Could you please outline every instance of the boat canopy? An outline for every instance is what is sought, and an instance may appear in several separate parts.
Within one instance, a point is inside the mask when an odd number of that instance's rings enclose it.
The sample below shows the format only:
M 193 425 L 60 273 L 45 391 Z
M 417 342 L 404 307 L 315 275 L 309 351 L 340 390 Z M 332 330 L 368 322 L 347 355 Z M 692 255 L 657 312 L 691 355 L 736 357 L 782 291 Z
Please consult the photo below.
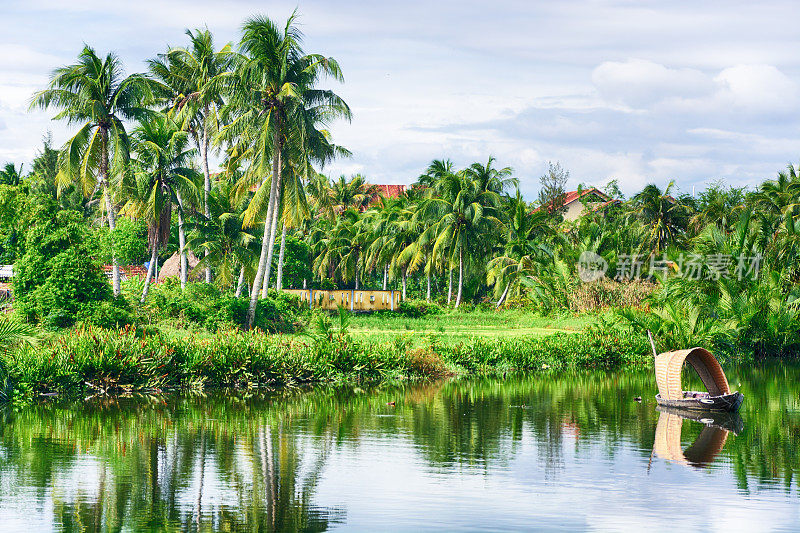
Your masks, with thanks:
M 681 372 L 684 361 L 692 366 L 699 376 L 711 396 L 718 396 L 730 393 L 729 385 L 725 375 L 719 363 L 711 353 L 703 348 L 697 347 L 689 349 L 662 353 L 656 356 L 655 361 L 656 378 L 661 398 L 668 400 L 678 400 L 683 399 L 683 390 L 681 382 Z

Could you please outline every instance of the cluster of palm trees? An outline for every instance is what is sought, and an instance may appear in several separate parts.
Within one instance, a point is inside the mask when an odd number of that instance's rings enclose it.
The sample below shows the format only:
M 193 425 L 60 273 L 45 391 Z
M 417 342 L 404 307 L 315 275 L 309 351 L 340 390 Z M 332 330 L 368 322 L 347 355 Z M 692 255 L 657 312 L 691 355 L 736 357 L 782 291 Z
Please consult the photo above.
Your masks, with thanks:
M 241 296 L 247 287 L 250 300 L 248 320 L 252 324 L 257 302 L 271 284 L 282 289 L 285 246 L 289 236 L 307 242 L 314 283 L 326 280 L 351 286 L 400 284 L 405 297 L 410 279 L 418 294 L 459 306 L 466 298 L 493 297 L 497 305 L 527 294 L 545 308 L 564 306 L 577 281 L 575 267 L 582 252 L 593 251 L 614 268 L 622 255 L 665 256 L 675 262 L 683 252 L 710 251 L 764 255 L 770 290 L 763 276 L 749 289 L 754 303 L 764 289 L 786 305 L 795 306 L 800 269 L 794 260 L 800 250 L 800 178 L 794 166 L 752 192 L 715 184 L 697 197 L 676 193 L 672 182 L 663 190 L 651 184 L 626 202 L 613 183 L 608 189 L 620 202 L 567 223 L 559 214 L 523 200 L 511 168 L 498 168 L 493 159 L 458 170 L 449 159 L 436 160 L 400 197 L 386 198 L 361 175 L 331 181 L 319 172 L 328 161 L 350 153 L 333 142 L 328 129 L 333 121 L 350 118 L 350 107 L 334 92 L 321 86 L 324 79 L 343 80 L 341 69 L 333 58 L 304 52 L 293 14 L 282 27 L 264 16 L 245 20 L 239 45 L 217 47 L 209 30 L 187 31 L 188 47 L 171 48 L 147 62 L 148 72 L 125 76 L 119 58 L 112 53 L 102 57 L 87 45 L 75 63 L 55 70 L 47 88 L 33 96 L 32 107 L 59 109 L 57 116 L 78 128 L 59 153 L 56 186 L 91 197 L 112 232 L 120 215 L 146 220 L 152 261 L 141 297 L 146 299 L 158 253 L 166 247 L 176 223 L 182 287 L 188 282 L 188 250 L 201 251 L 200 272 Z M 693 301 L 717 295 L 716 306 L 735 289 L 710 289 L 700 282 Z M 18 184 L 21 171 L 10 165 L 2 171 L 1 181 Z M 113 260 L 113 292 L 121 293 L 117 256 Z M 218 157 L 222 172 L 211 174 L 209 158 Z
M 369 186 L 360 175 L 329 184 L 315 184 L 312 205 L 321 216 L 313 219 L 307 237 L 312 249 L 314 273 L 319 277 L 339 279 L 358 288 L 362 279 L 383 278 L 383 289 L 387 288 L 387 281 L 400 280 L 405 299 L 409 276 L 424 277 L 426 282 L 426 299 L 431 300 L 431 277 L 448 278 L 447 303 L 452 303 L 455 277 L 455 308 L 461 304 L 468 268 L 475 266 L 479 275 L 485 272 L 485 258 L 490 256 L 503 231 L 509 189 L 517 184 L 510 168 L 496 168 L 494 159 L 490 157 L 486 164 L 476 163 L 457 171 L 450 160 L 435 160 L 412 187 L 396 198 L 380 198 L 374 186 Z
M 173 208 L 178 214 L 182 285 L 187 279 L 186 217 L 191 212 L 199 222 L 225 232 L 228 220 L 211 220 L 215 204 L 247 204 L 241 220 L 245 228 L 262 227 L 261 250 L 255 272 L 248 272 L 249 263 L 242 263 L 240 279 L 248 275 L 252 285 L 249 320 L 251 324 L 259 292 L 265 293 L 278 225 L 296 224 L 307 215 L 302 187 L 315 173 L 313 165 L 321 165 L 348 151 L 332 143 L 327 128 L 333 120 L 351 117 L 348 105 L 331 90 L 318 87 L 325 76 L 342 81 L 341 69 L 333 58 L 304 52 L 294 13 L 282 27 L 266 17 L 252 17 L 245 22 L 237 51 L 230 44 L 217 49 L 208 30 L 187 31 L 190 46 L 171 49 L 148 62 L 148 73 L 125 76 L 120 59 L 112 52 L 103 57 L 86 45 L 76 63 L 55 70 L 47 88 L 33 96 L 32 107 L 59 109 L 56 117 L 77 125 L 79 130 L 67 141 L 59 157 L 58 187 L 79 184 L 86 196 L 101 196 L 108 225 L 113 232 L 119 212 L 146 219 L 153 258 L 141 299 L 146 298 L 157 252 L 169 239 Z M 224 179 L 234 184 L 223 189 L 231 196 L 214 198 L 214 179 L 209 170 L 209 153 L 215 151 L 224 154 Z M 206 281 L 211 281 L 211 253 L 226 254 L 210 245 L 205 247 Z M 113 262 L 113 286 L 115 295 L 120 294 L 119 265 L 115 255 Z M 241 234 L 233 239 L 250 239 Z

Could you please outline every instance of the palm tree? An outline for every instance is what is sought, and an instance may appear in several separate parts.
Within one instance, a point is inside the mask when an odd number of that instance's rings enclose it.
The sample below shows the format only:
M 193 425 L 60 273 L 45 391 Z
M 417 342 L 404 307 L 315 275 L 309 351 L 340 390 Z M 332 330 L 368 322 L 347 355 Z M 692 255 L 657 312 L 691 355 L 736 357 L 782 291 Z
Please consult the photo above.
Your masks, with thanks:
M 332 183 L 330 189 L 330 200 L 333 213 L 338 214 L 344 212 L 347 208 L 352 208 L 358 211 L 365 211 L 380 195 L 378 188 L 374 185 L 367 182 L 365 177 L 360 174 L 352 175 L 349 180 L 343 175 Z
M 491 259 L 488 266 L 487 281 L 495 286 L 495 295 L 498 299 L 496 306 L 500 307 L 509 295 L 519 289 L 525 276 L 531 273 L 534 265 L 550 258 L 549 249 L 545 246 L 544 239 L 555 236 L 556 232 L 550 222 L 552 218 L 545 209 L 532 212 L 517 189 L 516 196 L 509 201 L 508 208 L 504 254 Z
M 361 272 L 364 268 L 364 256 L 372 235 L 370 216 L 361 213 L 350 207 L 338 217 L 335 225 L 329 233 L 321 239 L 318 245 L 321 253 L 317 256 L 314 265 L 314 270 L 322 277 L 331 272 L 338 275 L 346 284 L 353 280 L 355 289 L 359 289 Z
M 234 196 L 231 192 L 233 185 L 229 183 L 223 183 L 214 190 L 209 198 L 212 216 L 208 218 L 203 217 L 199 222 L 190 225 L 193 231 L 189 246 L 197 249 L 201 248 L 209 251 L 195 268 L 203 268 L 207 265 L 214 266 L 217 273 L 217 280 L 223 287 L 233 281 L 235 268 L 239 267 L 239 278 L 236 289 L 238 297 L 241 293 L 246 279 L 252 281 L 255 274 L 253 267 L 256 252 L 251 245 L 255 242 L 255 235 L 243 228 L 243 208 L 232 201 Z
M 671 181 L 663 192 L 654 184 L 647 185 L 641 192 L 634 196 L 633 202 L 636 207 L 636 214 L 646 225 L 648 229 L 648 236 L 645 245 L 649 245 L 651 249 L 650 254 L 657 254 L 665 250 L 669 245 L 681 243 L 685 238 L 689 218 L 686 206 L 671 195 L 675 181 Z
M 142 118 L 148 113 L 143 105 L 152 96 L 146 79 L 137 73 L 124 78 L 121 60 L 112 52 L 102 60 L 91 47 L 85 46 L 79 55 L 77 63 L 59 68 L 52 73 L 48 88 L 35 94 L 31 103 L 32 108 L 57 108 L 61 110 L 55 117 L 80 126 L 77 133 L 67 141 L 60 154 L 57 181 L 60 187 L 76 181 L 88 198 L 99 189 L 104 199 L 109 227 L 112 233 L 116 226 L 116 215 L 111 180 L 125 171 L 129 158 L 129 142 L 124 121 Z M 115 252 L 113 257 L 113 290 L 115 295 L 120 295 L 120 280 L 118 260 Z
M 4 184 L 14 186 L 18 186 L 21 182 L 23 165 L 21 165 L 18 171 L 14 163 L 6 163 L 0 173 L 0 184 Z
M 464 170 L 465 175 L 469 178 L 478 182 L 479 190 L 490 191 L 500 195 L 504 195 L 509 187 L 518 187 L 519 183 L 518 179 L 513 177 L 513 169 L 510 167 L 505 167 L 501 169 L 494 168 L 495 158 L 490 156 L 486 164 L 474 163 Z
M 224 117 L 230 118 L 228 125 L 221 131 L 220 140 L 228 142 L 230 164 L 235 165 L 242 161 L 249 163 L 243 181 L 246 189 L 254 185 L 259 185 L 246 214 L 246 223 L 253 223 L 256 218 L 264 217 L 264 233 L 254 288 L 263 286 L 273 251 L 279 211 L 284 150 L 289 142 L 304 152 L 312 141 L 327 141 L 327 134 L 317 129 L 338 117 L 350 118 L 350 110 L 342 99 L 330 90 L 315 89 L 316 84 L 322 76 L 330 76 L 341 81 L 342 77 L 338 63 L 334 59 L 315 54 L 305 54 L 301 45 L 302 35 L 294 24 L 296 14 L 291 14 L 283 30 L 266 17 L 255 17 L 246 21 L 240 46 L 243 58 L 231 85 L 229 101 L 225 108 Z M 248 327 L 252 327 L 259 290 L 252 290 L 248 313 Z M 324 160 L 337 154 L 337 150 L 327 150 L 322 153 Z M 305 154 L 310 158 L 320 157 L 316 154 Z M 263 179 L 271 173 L 271 180 Z M 268 207 L 264 215 L 264 202 Z
M 450 265 L 458 265 L 458 283 L 455 307 L 458 308 L 462 300 L 466 261 L 476 252 L 484 247 L 487 237 L 499 229 L 502 225 L 500 218 L 500 195 L 496 192 L 483 189 L 480 181 L 471 178 L 462 172 L 455 174 L 447 174 L 437 183 L 435 196 L 427 199 L 424 207 L 437 222 L 426 231 L 432 232 L 431 238 L 434 243 L 432 252 L 434 256 L 445 256 Z
M 194 155 L 194 150 L 188 148 L 188 133 L 180 130 L 175 122 L 165 115 L 155 115 L 135 128 L 132 135 L 132 146 L 137 156 L 133 170 L 125 180 L 126 191 L 130 197 L 124 208 L 126 213 L 146 220 L 148 224 L 148 238 L 151 249 L 151 259 L 140 301 L 144 302 L 147 296 L 159 249 L 168 243 L 171 225 L 172 206 L 177 204 L 180 241 L 181 267 L 181 285 L 185 287 L 187 271 L 185 258 L 184 207 L 186 201 L 194 200 L 198 195 L 198 185 L 200 174 L 188 166 Z
M 215 50 L 212 34 L 207 30 L 185 31 L 191 43 L 188 48 L 174 48 L 152 60 L 148 61 L 150 72 L 158 82 L 159 94 L 167 100 L 172 113 L 190 135 L 199 152 L 204 178 L 203 211 L 207 219 L 212 215 L 209 197 L 211 190 L 211 177 L 208 160 L 211 138 L 218 128 L 218 112 L 224 103 L 222 96 L 224 85 L 234 66 L 236 56 L 233 52 L 230 44 L 224 45 L 219 51 Z M 211 268 L 206 268 L 206 282 L 211 282 Z
M 725 187 L 723 183 L 718 182 L 713 184 L 704 191 L 699 194 L 699 209 L 691 220 L 694 230 L 698 233 L 707 225 L 714 224 L 729 232 L 739 217 L 739 213 L 744 209 L 744 188 Z

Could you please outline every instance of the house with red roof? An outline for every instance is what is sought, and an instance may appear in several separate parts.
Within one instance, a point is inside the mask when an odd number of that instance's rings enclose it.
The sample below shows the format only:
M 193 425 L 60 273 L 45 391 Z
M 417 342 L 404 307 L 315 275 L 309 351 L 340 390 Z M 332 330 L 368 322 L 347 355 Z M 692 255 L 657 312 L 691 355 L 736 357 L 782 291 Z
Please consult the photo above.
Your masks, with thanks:
M 612 198 L 594 187 L 590 187 L 579 191 L 570 191 L 566 193 L 561 211 L 564 220 L 571 221 L 576 220 L 588 212 L 595 212 L 603 210 L 612 205 L 619 204 L 621 201 Z M 534 210 L 537 211 L 543 207 L 541 207 Z
M 387 198 L 397 198 L 401 196 L 406 190 L 408 186 L 401 184 L 379 184 L 375 186 L 382 195 Z

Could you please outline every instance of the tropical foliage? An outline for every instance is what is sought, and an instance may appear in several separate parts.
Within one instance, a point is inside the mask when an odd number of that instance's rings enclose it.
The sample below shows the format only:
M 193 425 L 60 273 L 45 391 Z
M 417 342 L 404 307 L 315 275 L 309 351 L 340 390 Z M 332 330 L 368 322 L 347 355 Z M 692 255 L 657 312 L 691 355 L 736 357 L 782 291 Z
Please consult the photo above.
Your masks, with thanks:
M 514 171 L 491 158 L 461 167 L 446 159 L 436 159 L 403 190 L 373 184 L 365 174 L 331 178 L 322 173 L 327 163 L 350 152 L 335 143 L 328 128 L 336 121 L 350 119 L 350 106 L 329 86 L 344 79 L 336 59 L 305 50 L 295 13 L 282 23 L 260 16 L 245 20 L 239 42 L 216 44 L 209 30 L 187 30 L 187 45 L 170 48 L 148 61 L 147 73 L 126 74 L 118 56 L 85 46 L 75 63 L 55 70 L 47 87 L 33 97 L 32 106 L 52 109 L 77 130 L 59 151 L 48 135 L 28 174 L 21 165 L 6 163 L 0 175 L 0 251 L 5 262 L 21 262 L 17 307 L 28 318 L 61 324 L 50 311 L 71 305 L 66 295 L 62 303 L 42 307 L 50 297 L 34 301 L 25 264 L 44 251 L 28 249 L 41 225 L 29 223 L 40 197 L 56 203 L 63 225 L 82 225 L 90 230 L 70 245 L 82 270 L 97 272 L 96 261 L 112 264 L 112 294 L 88 290 L 82 297 L 108 302 L 122 291 L 118 264 L 149 262 L 145 282 L 128 281 L 125 294 L 148 308 L 151 282 L 169 257 L 179 256 L 179 289 L 200 297 L 201 290 L 191 287 L 190 278 L 212 283 L 221 296 L 248 301 L 244 327 L 256 326 L 259 303 L 271 288 L 390 288 L 402 290 L 403 298 L 460 307 L 484 303 L 493 307 L 523 306 L 541 313 L 585 311 L 605 306 L 627 308 L 619 317 L 627 324 L 654 330 L 663 345 L 707 342 L 739 354 L 792 355 L 798 352 L 800 280 L 800 173 L 794 165 L 754 189 L 731 188 L 718 181 L 696 195 L 682 194 L 673 181 L 663 187 L 651 183 L 626 201 L 615 181 L 606 185 L 603 204 L 592 203 L 589 185 L 578 186 L 585 213 L 576 220 L 565 220 L 563 205 L 570 171 L 552 162 L 541 179 L 543 195 L 531 203 L 522 196 Z M 605 269 L 606 278 L 587 283 L 584 269 L 587 260 Z M 218 157 L 220 172 L 210 171 L 209 157 Z M 84 251 L 87 238 L 99 246 Z

